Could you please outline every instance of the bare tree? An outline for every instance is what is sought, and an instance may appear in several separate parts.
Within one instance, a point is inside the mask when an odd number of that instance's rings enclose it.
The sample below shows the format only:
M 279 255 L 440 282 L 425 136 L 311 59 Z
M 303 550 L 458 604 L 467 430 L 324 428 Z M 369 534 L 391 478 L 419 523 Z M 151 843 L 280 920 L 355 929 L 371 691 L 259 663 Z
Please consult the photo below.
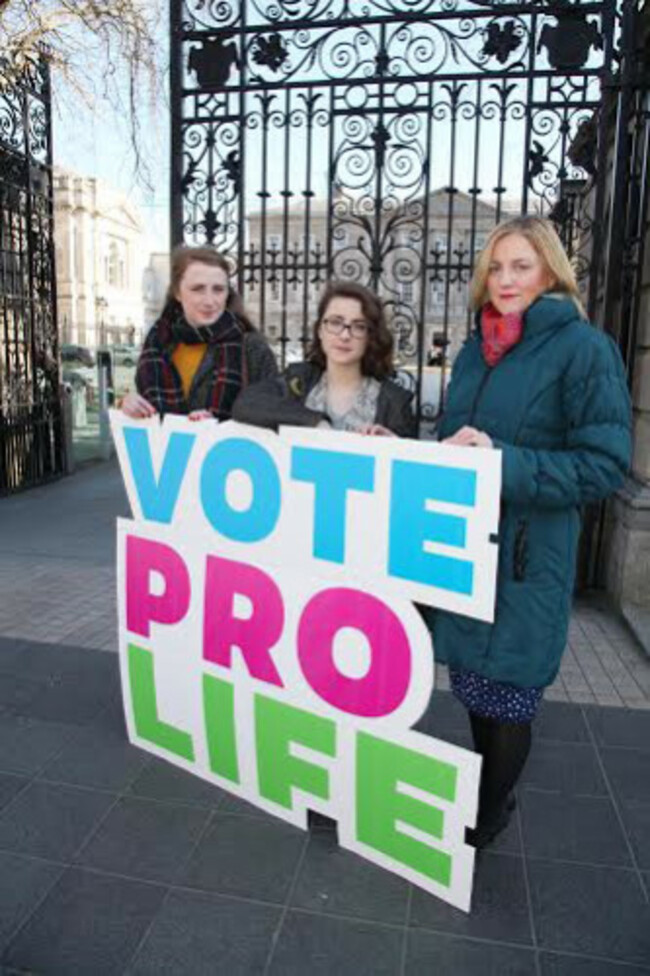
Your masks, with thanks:
M 0 0 L 0 92 L 11 88 L 19 78 L 30 72 L 44 53 L 59 84 L 53 85 L 55 98 L 67 95 L 93 105 L 101 97 L 127 119 L 135 160 L 136 176 L 147 184 L 148 171 L 142 151 L 141 129 L 143 106 L 155 104 L 159 97 L 162 71 L 157 55 L 155 29 L 160 17 L 162 0 Z M 101 80 L 99 92 L 97 88 L 98 76 Z

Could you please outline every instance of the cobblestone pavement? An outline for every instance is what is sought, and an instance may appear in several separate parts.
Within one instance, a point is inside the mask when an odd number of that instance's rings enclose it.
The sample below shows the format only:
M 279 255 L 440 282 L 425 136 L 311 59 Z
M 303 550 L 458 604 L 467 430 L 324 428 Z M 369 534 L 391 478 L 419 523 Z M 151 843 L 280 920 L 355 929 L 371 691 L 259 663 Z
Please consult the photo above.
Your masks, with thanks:
M 116 650 L 116 623 L 114 562 L 115 517 L 129 513 L 116 462 L 93 465 L 67 479 L 0 502 L 0 635 L 56 644 L 62 643 L 108 650 Z M 546 700 L 650 709 L 650 662 L 625 624 L 598 594 L 576 600 L 570 627 L 568 645 L 556 683 L 546 691 Z M 449 687 L 445 668 L 437 668 L 437 686 L 443 690 Z

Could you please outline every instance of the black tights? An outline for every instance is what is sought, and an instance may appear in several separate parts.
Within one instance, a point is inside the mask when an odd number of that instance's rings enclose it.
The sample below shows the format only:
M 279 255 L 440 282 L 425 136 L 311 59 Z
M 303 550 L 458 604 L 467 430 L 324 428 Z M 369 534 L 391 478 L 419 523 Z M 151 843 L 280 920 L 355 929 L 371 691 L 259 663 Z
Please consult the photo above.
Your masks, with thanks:
M 483 824 L 488 823 L 502 816 L 507 804 L 509 796 L 523 769 L 530 750 L 531 742 L 531 723 L 508 723 L 489 718 L 482 717 L 470 712 L 469 714 L 475 749 L 483 757 L 483 761 L 479 799 L 478 821 Z

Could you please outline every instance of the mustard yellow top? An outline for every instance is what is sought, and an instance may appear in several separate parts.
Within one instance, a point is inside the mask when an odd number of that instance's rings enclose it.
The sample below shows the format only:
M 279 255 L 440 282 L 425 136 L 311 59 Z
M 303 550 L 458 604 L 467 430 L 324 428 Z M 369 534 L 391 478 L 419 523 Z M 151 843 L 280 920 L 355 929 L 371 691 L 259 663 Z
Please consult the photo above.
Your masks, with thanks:
M 204 356 L 207 346 L 205 343 L 190 344 L 178 343 L 172 354 L 172 361 L 179 372 L 185 397 L 188 397 L 194 377 Z

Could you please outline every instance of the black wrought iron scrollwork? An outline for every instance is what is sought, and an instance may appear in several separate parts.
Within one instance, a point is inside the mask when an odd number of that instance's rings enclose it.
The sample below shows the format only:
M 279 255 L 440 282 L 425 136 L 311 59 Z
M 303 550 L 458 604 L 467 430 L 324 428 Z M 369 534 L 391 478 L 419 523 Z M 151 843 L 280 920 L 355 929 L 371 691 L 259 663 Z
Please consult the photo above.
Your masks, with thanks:
M 538 140 L 533 140 L 532 146 L 529 150 L 528 157 L 528 180 L 530 184 L 537 177 L 544 173 L 545 165 L 549 162 L 549 158 L 544 149 L 543 145 Z
M 556 24 L 547 23 L 541 28 L 537 49 L 538 53 L 545 47 L 551 67 L 566 72 L 580 69 L 587 63 L 592 49 L 603 50 L 603 38 L 596 21 L 587 19 L 586 15 L 580 12 L 579 8 L 566 3 L 565 9 L 555 15 Z
M 63 472 L 64 458 L 60 394 L 55 286 L 51 140 L 51 104 L 48 67 L 43 60 L 9 88 L 0 89 L 0 293 L 4 297 L 0 307 L 0 495 L 21 489 Z
M 512 53 L 520 47 L 524 40 L 521 33 L 517 29 L 517 23 L 513 20 L 508 20 L 502 23 L 495 20 L 487 25 L 485 43 L 481 51 L 482 55 L 486 57 L 496 57 L 501 64 L 505 64 Z
M 276 73 L 289 58 L 288 52 L 281 34 L 275 32 L 267 35 L 258 35 L 251 50 L 252 61 L 256 64 L 266 66 Z
M 202 41 L 200 47 L 193 47 L 190 51 L 188 59 L 188 70 L 195 73 L 199 87 L 207 91 L 218 90 L 226 86 L 229 81 L 233 67 L 239 67 L 240 63 L 236 42 L 232 40 L 233 34 L 228 31 L 213 39 Z
M 540 4 L 468 0 L 185 0 L 179 25 L 183 50 L 193 59 L 179 95 L 183 113 L 173 123 L 181 129 L 183 152 L 179 181 L 183 194 L 183 220 L 176 225 L 175 238 L 212 241 L 239 262 L 240 281 L 254 312 L 284 354 L 306 339 L 320 290 L 331 275 L 367 282 L 380 293 L 391 316 L 400 363 L 419 377 L 421 415 L 435 418 L 445 390 L 444 358 L 454 356 L 472 322 L 467 306 L 468 285 L 479 252 L 493 224 L 521 210 L 550 214 L 556 220 L 583 280 L 589 278 L 594 220 L 584 201 L 597 174 L 593 134 L 600 124 L 601 76 L 612 67 L 604 40 L 610 0 Z M 444 357 L 436 393 L 427 392 L 423 370 L 434 335 Z M 217 54 L 230 44 L 230 55 Z

